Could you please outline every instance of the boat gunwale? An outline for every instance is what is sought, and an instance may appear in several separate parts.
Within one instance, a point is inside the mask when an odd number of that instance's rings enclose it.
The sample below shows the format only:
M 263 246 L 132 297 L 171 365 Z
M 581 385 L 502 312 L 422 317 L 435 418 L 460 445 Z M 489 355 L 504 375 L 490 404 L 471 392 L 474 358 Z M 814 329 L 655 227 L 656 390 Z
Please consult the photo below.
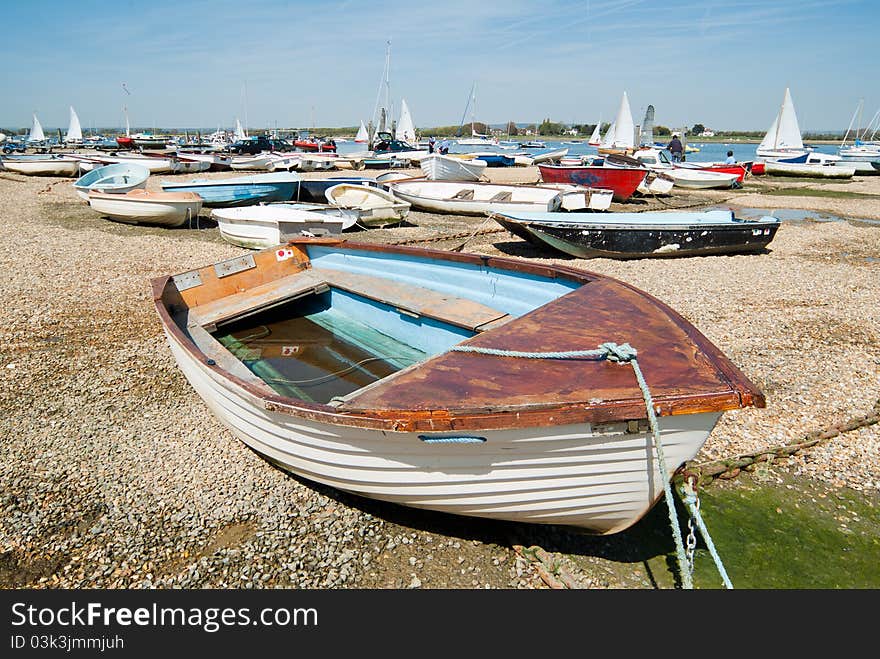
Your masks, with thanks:
M 606 423 L 645 418 L 645 408 L 642 397 L 607 401 L 573 401 L 471 408 L 439 409 L 344 410 L 333 406 L 267 393 L 265 388 L 240 378 L 218 364 L 201 349 L 175 319 L 165 302 L 165 293 L 173 283 L 171 274 L 151 279 L 153 300 L 165 331 L 202 369 L 242 390 L 267 410 L 299 416 L 312 421 L 396 432 L 490 430 L 553 426 L 571 423 Z M 547 266 L 510 258 L 415 247 L 352 242 L 337 237 L 292 239 L 287 246 L 323 245 L 370 252 L 379 252 L 432 258 L 548 277 L 569 279 L 584 284 L 597 281 L 605 281 L 631 290 L 651 304 L 690 339 L 725 382 L 730 391 L 656 397 L 654 401 L 657 416 L 734 410 L 749 406 L 766 407 L 764 395 L 721 351 L 679 313 L 655 297 L 625 282 L 600 274 L 561 265 Z M 298 263 L 301 271 L 311 268 L 310 261 Z

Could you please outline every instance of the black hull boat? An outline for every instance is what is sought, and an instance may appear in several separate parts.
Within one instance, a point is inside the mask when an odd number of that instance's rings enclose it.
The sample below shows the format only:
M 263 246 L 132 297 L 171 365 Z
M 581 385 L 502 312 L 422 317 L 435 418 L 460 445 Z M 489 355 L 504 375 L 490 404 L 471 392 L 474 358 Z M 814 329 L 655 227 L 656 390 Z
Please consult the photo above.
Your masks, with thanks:
M 548 246 L 577 258 L 603 257 L 621 259 L 644 258 L 660 258 L 755 252 L 764 250 L 774 237 L 779 226 L 779 219 L 768 216 L 755 220 L 737 219 L 731 211 L 710 211 L 693 213 L 605 213 L 601 214 L 569 213 L 564 215 L 538 212 L 509 213 L 495 213 L 490 216 L 508 231 L 536 245 Z

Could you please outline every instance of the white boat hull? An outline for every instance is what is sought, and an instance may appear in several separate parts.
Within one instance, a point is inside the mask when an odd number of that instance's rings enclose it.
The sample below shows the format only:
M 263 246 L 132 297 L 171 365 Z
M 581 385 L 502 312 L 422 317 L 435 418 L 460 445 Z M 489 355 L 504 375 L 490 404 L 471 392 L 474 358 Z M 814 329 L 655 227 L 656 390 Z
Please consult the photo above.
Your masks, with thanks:
M 338 217 L 309 212 L 299 211 L 268 205 L 223 209 L 214 209 L 211 213 L 211 218 L 217 221 L 221 236 L 232 244 L 250 249 L 263 249 L 281 244 L 305 231 L 313 235 L 337 235 L 354 222 Z
M 475 181 L 479 180 L 487 166 L 486 161 L 477 159 L 471 160 L 465 160 L 434 154 L 422 159 L 419 164 L 426 179 L 430 180 Z
M 787 163 L 768 161 L 765 164 L 765 173 L 769 175 L 806 177 L 817 178 L 851 178 L 855 172 L 855 168 L 845 166 L 798 163 Z
M 486 441 L 478 444 L 432 443 L 421 441 L 418 433 L 399 433 L 316 422 L 302 416 L 267 410 L 262 400 L 222 378 L 183 349 L 173 336 L 166 333 L 171 349 L 186 378 L 216 416 L 247 446 L 287 471 L 307 479 L 362 496 L 407 506 L 461 515 L 531 523 L 574 525 L 605 534 L 625 529 L 644 515 L 665 493 L 650 433 L 626 434 L 584 424 L 512 430 L 480 431 Z M 670 471 L 696 456 L 721 414 L 705 413 L 663 417 L 659 419 L 666 464 Z
M 189 220 L 198 216 L 202 206 L 202 201 L 173 202 L 133 200 L 123 195 L 114 194 L 101 198 L 89 197 L 89 203 L 92 208 L 103 215 L 120 222 L 134 224 L 145 224 L 169 227 L 181 226 Z
M 69 177 L 76 176 L 80 170 L 79 165 L 79 161 L 72 159 L 49 159 L 17 160 L 4 158 L 2 161 L 3 167 L 8 171 L 27 175 L 40 176 L 48 176 Z
M 270 166 L 277 158 L 272 155 L 261 155 L 261 156 L 238 158 L 234 158 L 230 161 L 229 165 L 231 169 L 239 171 L 270 171 Z
M 410 203 L 397 198 L 391 193 L 378 188 L 361 185 L 339 184 L 328 188 L 325 192 L 325 196 L 329 204 L 345 209 L 352 209 L 358 211 L 358 221 L 365 226 L 382 226 L 404 220 L 408 215 L 410 208 Z
M 739 177 L 735 174 L 728 174 L 717 172 L 706 172 L 693 169 L 679 168 L 667 169 L 662 172 L 673 178 L 675 187 L 690 189 L 730 188 Z

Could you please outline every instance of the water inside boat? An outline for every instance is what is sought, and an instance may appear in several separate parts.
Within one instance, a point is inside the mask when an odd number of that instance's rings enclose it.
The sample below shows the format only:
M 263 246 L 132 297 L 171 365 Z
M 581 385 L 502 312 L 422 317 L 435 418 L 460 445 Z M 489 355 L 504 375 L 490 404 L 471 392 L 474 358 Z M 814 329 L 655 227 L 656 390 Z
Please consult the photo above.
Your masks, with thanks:
M 223 325 L 214 333 L 214 337 L 251 371 L 279 394 L 317 403 L 328 403 L 334 398 L 346 395 L 426 358 L 426 352 L 368 326 L 354 316 L 332 305 L 333 294 L 328 291 L 289 302 L 285 304 Z

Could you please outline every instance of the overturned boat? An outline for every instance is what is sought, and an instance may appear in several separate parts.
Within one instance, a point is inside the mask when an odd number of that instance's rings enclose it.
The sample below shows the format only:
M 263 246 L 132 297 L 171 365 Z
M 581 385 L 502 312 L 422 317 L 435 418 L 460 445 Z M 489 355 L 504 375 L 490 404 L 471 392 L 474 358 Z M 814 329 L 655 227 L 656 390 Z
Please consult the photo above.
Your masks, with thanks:
M 210 217 L 216 221 L 221 235 L 225 240 L 238 246 L 253 249 L 263 249 L 284 243 L 291 239 L 302 235 L 333 236 L 355 225 L 359 216 L 356 211 L 338 208 L 326 205 L 273 203 L 272 204 L 232 208 L 213 209 Z
M 635 258 L 693 256 L 761 251 L 773 240 L 780 223 L 779 219 L 767 215 L 755 221 L 737 218 L 732 211 L 717 210 L 700 212 L 605 213 L 601 214 L 574 213 L 566 214 L 529 212 L 525 213 L 494 213 L 489 215 L 512 233 L 537 245 L 546 245 L 566 254 L 580 258 L 602 257 L 624 259 Z
M 198 217 L 203 201 L 197 194 L 184 192 L 157 192 L 140 189 L 135 189 L 125 193 L 106 193 L 95 190 L 88 191 L 89 205 L 96 211 L 116 221 L 132 224 L 144 224 L 169 227 L 178 227 Z
M 456 252 L 352 242 L 334 238 L 310 238 L 152 281 L 154 303 L 176 361 L 201 398 L 241 441 L 280 467 L 305 478 L 366 497 L 419 508 L 485 518 L 578 526 L 597 533 L 613 533 L 631 526 L 657 502 L 672 471 L 695 456 L 724 411 L 765 404 L 762 393 L 695 327 L 661 301 L 618 280 L 568 267 Z M 653 396 L 664 460 L 660 463 L 643 395 L 632 367 L 616 362 L 623 347 L 603 344 L 628 342 L 638 353 L 638 364 Z M 590 358 L 575 351 L 592 350 Z

